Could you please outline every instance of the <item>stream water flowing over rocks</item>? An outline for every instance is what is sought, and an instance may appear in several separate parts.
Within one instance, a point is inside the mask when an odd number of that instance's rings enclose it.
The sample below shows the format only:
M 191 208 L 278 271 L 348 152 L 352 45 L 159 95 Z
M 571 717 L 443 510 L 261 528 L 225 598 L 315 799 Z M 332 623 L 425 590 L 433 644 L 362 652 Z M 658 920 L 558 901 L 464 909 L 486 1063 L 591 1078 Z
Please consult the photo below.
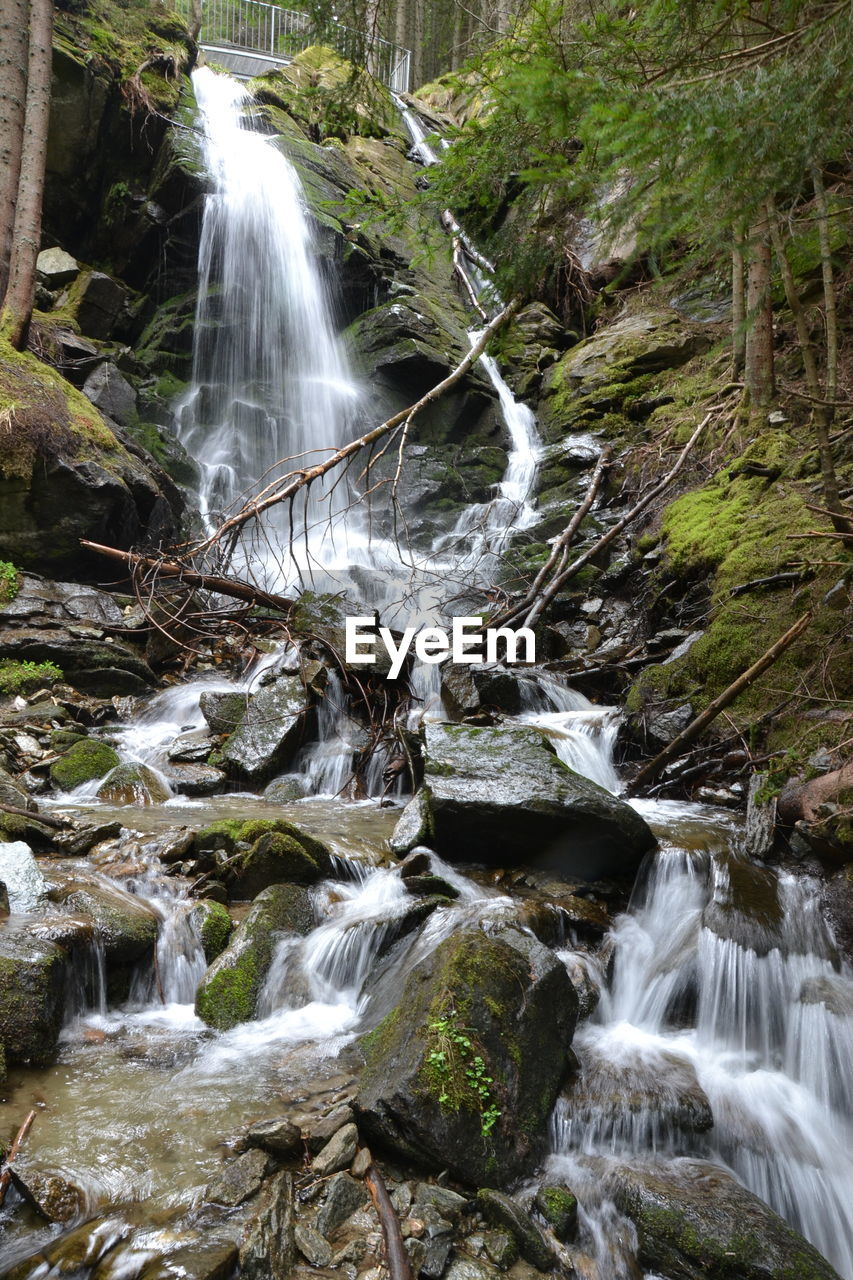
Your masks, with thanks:
M 227 1280 L 231 1276 L 379 1280 L 386 1270 L 385 1223 L 368 1190 L 372 1168 L 385 1180 L 413 1274 L 424 1280 L 534 1280 L 538 1273 L 597 1280 L 853 1280 L 853 974 L 820 910 L 817 886 L 750 857 L 740 815 L 714 804 L 626 799 L 616 749 L 623 708 L 588 699 L 553 665 L 415 663 L 400 718 L 419 765 L 417 790 L 388 738 L 371 738 L 345 662 L 334 660 L 347 614 L 379 612 L 396 629 L 477 611 L 503 553 L 538 518 L 532 486 L 544 450 L 533 418 L 486 356 L 464 392 L 500 422 L 502 472 L 478 499 L 434 517 L 402 544 L 387 510 L 367 521 L 357 478 L 310 492 L 294 544 L 283 513 L 262 538 L 239 543 L 235 563 L 269 590 L 297 592 L 309 643 L 265 642 L 237 674 L 212 662 L 154 694 L 151 669 L 127 647 L 135 608 L 87 587 L 85 642 L 133 680 L 112 701 L 82 694 L 18 706 L 7 746 L 39 792 L 37 811 L 24 784 L 0 775 L 0 798 L 20 824 L 2 834 L 0 869 L 10 912 L 0 920 L 0 1033 L 7 1071 L 0 1132 L 13 1132 L 31 1107 L 37 1113 L 0 1212 L 0 1276 L 5 1280 Z M 204 68 L 194 79 L 210 182 L 202 226 L 192 381 L 174 405 L 176 433 L 197 465 L 196 509 L 207 533 L 237 496 L 261 492 L 277 462 L 340 446 L 366 426 L 370 394 L 335 331 L 335 277 L 323 272 L 298 172 L 267 133 L 245 88 Z M 74 647 L 73 595 L 26 574 L 14 607 L 19 619 L 61 617 Z M 435 163 L 423 124 L 403 106 L 419 161 Z M 484 300 L 482 262 L 469 244 L 471 277 Z

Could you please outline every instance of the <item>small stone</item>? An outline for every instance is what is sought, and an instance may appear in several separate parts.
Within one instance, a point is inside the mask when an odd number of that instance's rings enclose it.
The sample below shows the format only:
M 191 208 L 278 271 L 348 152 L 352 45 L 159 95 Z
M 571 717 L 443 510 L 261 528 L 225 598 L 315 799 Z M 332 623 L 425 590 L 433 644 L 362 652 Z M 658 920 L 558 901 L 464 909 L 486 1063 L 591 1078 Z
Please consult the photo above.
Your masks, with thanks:
M 317 1267 L 328 1267 L 332 1261 L 332 1249 L 327 1240 L 317 1231 L 309 1226 L 302 1224 L 297 1224 L 294 1229 L 294 1240 L 299 1251 L 310 1264 Z
M 356 1180 L 346 1173 L 340 1173 L 331 1179 L 325 1202 L 321 1208 L 317 1220 L 317 1229 L 326 1237 L 332 1236 L 339 1226 L 369 1199 L 369 1194 L 363 1182 Z
M 309 1151 L 313 1154 L 318 1153 L 340 1129 L 354 1121 L 354 1114 L 352 1108 L 345 1104 L 336 1108 L 315 1122 L 306 1132 L 306 1141 Z
M 300 1129 L 284 1116 L 264 1121 L 252 1126 L 246 1133 L 246 1140 L 249 1146 L 278 1155 L 289 1155 L 298 1151 L 302 1141 Z
M 423 1267 L 426 1261 L 427 1253 L 427 1247 L 424 1241 L 415 1237 L 411 1237 L 404 1242 L 404 1246 L 409 1256 L 413 1272 L 417 1276 L 423 1273 Z
M 49 1171 L 16 1168 L 12 1176 L 16 1188 L 44 1219 L 52 1223 L 66 1223 L 81 1214 L 84 1204 L 84 1197 L 82 1191 L 60 1175 Z
M 411 1184 L 403 1181 L 391 1194 L 392 1203 L 396 1211 L 401 1217 L 407 1215 L 413 1202 L 413 1192 Z
M 363 1178 L 366 1174 L 372 1163 L 372 1155 L 368 1147 L 362 1147 L 357 1153 L 351 1167 L 351 1172 L 354 1177 Z
M 459 898 L 459 890 L 442 877 L 431 875 L 411 876 L 405 878 L 404 883 L 407 891 L 414 896 L 440 895 L 452 899 Z
M 517 1260 L 519 1256 L 518 1244 L 513 1236 L 506 1232 L 494 1230 L 485 1233 L 483 1239 L 483 1245 L 488 1258 L 501 1270 L 508 1270 Z
M 447 1270 L 447 1280 L 494 1280 L 497 1273 L 494 1267 L 488 1263 L 463 1255 L 459 1254 L 454 1259 Z
M 456 1221 L 470 1203 L 468 1198 L 438 1184 L 430 1183 L 420 1183 L 415 1187 L 414 1200 L 416 1205 L 429 1205 L 437 1209 L 442 1216 L 451 1221 Z
M 420 1268 L 420 1275 L 425 1277 L 429 1280 L 439 1280 L 445 1271 L 453 1243 L 452 1236 L 448 1234 L 421 1241 L 425 1246 L 424 1260 Z
M 358 1130 L 354 1124 L 347 1124 L 338 1131 L 313 1160 L 311 1167 L 312 1172 L 315 1176 L 324 1177 L 349 1167 L 356 1155 L 358 1140 Z
M 206 1198 L 214 1203 L 232 1207 L 239 1205 L 259 1191 L 267 1170 L 268 1156 L 260 1150 L 250 1150 L 229 1163 L 218 1176 L 208 1185 Z
M 510 1195 L 491 1189 L 481 1189 L 477 1194 L 477 1206 L 487 1221 L 497 1227 L 502 1227 L 509 1231 L 517 1241 L 522 1257 L 540 1270 L 547 1271 L 556 1263 L 553 1250 L 527 1212 Z
M 535 1208 L 545 1221 L 552 1229 L 557 1239 L 564 1243 L 574 1240 L 577 1232 L 578 1216 L 578 1209 L 576 1197 L 569 1189 L 563 1186 L 541 1186 L 537 1192 L 534 1202 Z

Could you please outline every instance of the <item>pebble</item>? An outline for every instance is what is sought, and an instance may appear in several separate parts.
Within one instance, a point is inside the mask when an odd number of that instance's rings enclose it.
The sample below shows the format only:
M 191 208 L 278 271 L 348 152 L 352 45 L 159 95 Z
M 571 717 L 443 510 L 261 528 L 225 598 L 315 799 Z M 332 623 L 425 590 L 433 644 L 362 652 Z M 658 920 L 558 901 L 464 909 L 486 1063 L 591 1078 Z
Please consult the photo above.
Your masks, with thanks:
M 311 1170 L 315 1176 L 323 1178 L 347 1168 L 351 1165 L 357 1152 L 358 1132 L 355 1124 L 349 1123 L 339 1129 L 312 1161 Z

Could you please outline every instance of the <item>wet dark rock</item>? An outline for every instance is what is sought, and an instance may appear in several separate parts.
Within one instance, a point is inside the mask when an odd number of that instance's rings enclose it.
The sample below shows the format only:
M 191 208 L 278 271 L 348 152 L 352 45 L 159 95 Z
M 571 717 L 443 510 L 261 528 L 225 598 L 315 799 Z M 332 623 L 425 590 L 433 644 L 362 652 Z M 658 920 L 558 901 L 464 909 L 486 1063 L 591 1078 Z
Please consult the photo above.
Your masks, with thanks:
M 223 1031 L 254 1017 L 258 996 L 273 958 L 276 936 L 281 933 L 306 935 L 314 926 L 314 912 L 306 889 L 293 885 L 272 885 L 257 896 L 245 920 L 238 927 L 225 950 L 212 964 L 199 985 L 196 997 L 196 1013 L 209 1025 Z
M 439 895 L 449 899 L 457 899 L 460 891 L 440 876 L 429 874 L 431 875 L 410 875 L 405 880 L 405 885 L 408 892 L 415 896 Z
M 383 924 L 383 935 L 376 949 L 377 959 L 388 953 L 396 943 L 419 928 L 434 911 L 449 904 L 449 899 L 443 895 L 433 895 L 429 897 L 419 898 L 399 914 Z
M 87 825 L 75 828 L 69 832 L 59 834 L 54 841 L 54 846 L 57 850 L 70 857 L 78 857 L 83 856 L 95 846 L 103 841 L 113 839 L 119 835 L 122 828 L 120 821 L 113 820 L 93 825 Z
M 302 1255 L 313 1267 L 327 1267 L 331 1265 L 333 1256 L 332 1249 L 327 1240 L 317 1231 L 306 1224 L 297 1223 L 294 1230 L 294 1239 L 297 1248 Z
M 476 714 L 481 708 L 480 694 L 469 665 L 447 662 L 441 669 L 442 683 L 441 690 L 443 703 L 447 708 L 451 720 L 461 720 L 468 716 Z
M 158 925 L 157 917 L 143 900 L 102 879 L 97 879 L 76 871 L 57 873 L 58 883 L 49 891 L 51 900 L 62 905 L 68 910 L 93 922 L 95 935 L 104 946 L 107 958 L 111 963 L 128 965 L 150 959 L 156 944 Z
M 100 627 L 121 627 L 124 622 L 121 600 L 112 594 L 81 583 L 55 581 L 30 573 L 20 574 L 18 591 L 12 600 L 0 605 L 0 620 L 37 621 L 41 624 L 79 622 L 89 622 Z
M 15 1163 L 12 1177 L 15 1187 L 43 1218 L 52 1223 L 67 1223 L 81 1213 L 85 1202 L 83 1192 L 64 1176 L 52 1170 L 37 1168 L 18 1158 Z
M 446 1270 L 446 1280 L 497 1280 L 499 1272 L 496 1267 L 487 1262 L 457 1253 Z
M 306 697 L 300 677 L 284 675 L 254 693 L 238 725 L 221 750 L 220 757 L 225 767 L 236 776 L 263 781 L 286 766 L 301 741 Z
M 123 311 L 128 299 L 128 293 L 125 287 L 111 277 L 102 272 L 93 271 L 88 275 L 78 302 L 76 318 L 82 333 L 89 337 L 97 339 L 106 339 L 110 337 L 117 322 Z
M 510 1182 L 530 1164 L 541 1147 L 551 1109 L 567 1069 L 566 1051 L 574 1029 L 577 1001 L 564 966 L 534 939 L 514 929 L 506 929 L 493 938 L 474 930 L 455 933 L 410 972 L 399 1003 L 361 1043 L 366 1060 L 355 1105 L 360 1127 L 372 1138 L 404 1156 L 448 1171 L 465 1183 L 483 1183 L 498 1169 L 502 1180 Z M 483 1125 L 487 1102 L 466 1087 L 464 1060 L 451 1046 L 447 1078 L 436 1072 L 431 1052 L 448 1051 L 440 1024 L 464 1008 L 466 1033 L 492 1079 L 488 1105 L 500 1111 L 483 1143 Z M 450 1088 L 459 1103 L 452 1110 L 439 1101 Z
M 486 1221 L 495 1226 L 502 1227 L 511 1233 L 517 1242 L 522 1257 L 540 1270 L 547 1271 L 555 1264 L 556 1258 L 553 1249 L 529 1214 L 510 1196 L 500 1191 L 486 1188 L 477 1192 L 476 1204 Z
M 352 1124 L 354 1120 L 354 1112 L 349 1105 L 345 1104 L 334 1109 L 311 1125 L 305 1136 L 309 1151 L 313 1154 L 317 1154 L 331 1139 L 336 1133 L 346 1125 Z
M 307 789 L 304 780 L 297 775 L 287 774 L 268 783 L 263 793 L 266 800 L 276 804 L 287 804 L 305 797 L 307 793 Z
M 284 1116 L 256 1123 L 246 1132 L 246 1140 L 249 1145 L 260 1149 L 277 1156 L 291 1155 L 299 1151 L 302 1145 L 302 1136 L 299 1127 Z
M 355 1156 L 358 1143 L 358 1130 L 354 1124 L 347 1124 L 337 1131 L 329 1141 L 314 1158 L 311 1167 L 312 1172 L 315 1176 L 324 1178 L 348 1168 Z
M 505 726 L 481 729 L 463 725 L 427 724 L 423 731 L 424 781 L 422 792 L 400 818 L 408 846 L 426 842 L 448 860 L 515 866 L 522 862 L 547 867 L 565 876 L 590 880 L 617 874 L 633 876 L 646 852 L 655 847 L 655 839 L 645 822 L 632 808 L 596 784 L 568 769 L 557 757 L 547 740 L 534 729 Z M 399 830 L 391 837 L 394 852 L 402 852 Z
M 714 862 L 713 898 L 703 912 L 703 925 L 719 938 L 732 941 L 761 955 L 783 945 L 782 928 L 784 918 L 779 893 L 777 876 L 774 872 L 731 854 L 719 854 Z
M 400 868 L 400 875 L 404 881 L 411 877 L 418 877 L 433 874 L 432 852 L 428 849 L 417 847 L 402 861 Z
M 357 1210 L 367 1203 L 370 1197 L 364 1183 L 355 1179 L 345 1172 L 341 1172 L 332 1177 L 329 1182 L 326 1198 L 319 1212 L 316 1227 L 325 1237 L 331 1237 L 340 1226 Z
M 274 1175 L 264 1186 L 256 1214 L 245 1230 L 239 1249 L 240 1273 L 244 1280 L 267 1280 L 271 1277 L 284 1277 L 290 1274 L 295 1255 L 293 1235 L 293 1197 L 292 1176 L 287 1172 L 281 1172 Z
M 7 1063 L 21 1062 L 36 1067 L 47 1067 L 54 1061 L 63 1017 L 67 977 L 67 954 L 55 943 L 37 938 L 23 923 L 16 923 L 11 917 L 0 921 L 0 1025 Z
M 162 803 L 169 798 L 170 793 L 167 787 L 155 771 L 148 766 L 137 762 L 125 762 L 117 765 L 107 774 L 97 791 L 97 795 L 100 800 L 118 805 L 136 805 L 145 806 Z
M 684 704 L 671 710 L 664 710 L 654 706 L 643 714 L 643 726 L 647 738 L 660 747 L 670 744 L 694 719 L 694 710 L 690 704 Z
M 578 1218 L 578 1206 L 576 1197 L 567 1187 L 558 1185 L 542 1185 L 537 1191 L 534 1201 L 535 1209 L 551 1229 L 558 1240 L 565 1243 L 574 1239 L 577 1232 Z
M 221 1280 L 230 1280 L 238 1257 L 238 1249 L 233 1240 L 215 1237 L 195 1238 L 145 1267 L 139 1274 L 139 1280 Z M 119 1270 L 114 1280 L 120 1280 L 121 1274 L 127 1272 L 119 1261 Z M 113 1280 L 108 1276 L 104 1276 L 103 1280 Z
M 838 1280 L 837 1273 L 818 1252 L 764 1203 L 719 1166 L 692 1159 L 614 1164 L 601 1158 L 587 1157 L 582 1161 L 598 1178 L 619 1209 L 634 1221 L 638 1233 L 640 1262 L 644 1267 L 686 1280 L 707 1280 L 709 1274 L 720 1280 L 789 1280 L 806 1276 L 812 1280 Z
M 490 1261 L 502 1271 L 507 1270 L 515 1264 L 519 1257 L 518 1245 L 514 1237 L 508 1232 L 496 1230 L 489 1230 L 482 1233 L 482 1248 Z
M 206 1188 L 206 1199 L 211 1202 L 231 1207 L 237 1206 L 258 1192 L 261 1186 L 269 1165 L 269 1159 L 266 1153 L 257 1149 L 253 1149 L 231 1160 L 222 1171 Z

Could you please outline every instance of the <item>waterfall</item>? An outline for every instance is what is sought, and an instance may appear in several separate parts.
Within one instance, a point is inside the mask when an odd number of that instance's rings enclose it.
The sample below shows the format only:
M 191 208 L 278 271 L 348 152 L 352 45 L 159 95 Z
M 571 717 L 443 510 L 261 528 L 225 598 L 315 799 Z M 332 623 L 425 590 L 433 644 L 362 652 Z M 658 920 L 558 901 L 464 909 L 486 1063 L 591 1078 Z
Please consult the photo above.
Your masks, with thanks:
M 205 163 L 215 187 L 205 203 L 199 258 L 199 280 L 192 385 L 178 409 L 177 426 L 183 444 L 201 466 L 200 511 L 208 528 L 237 500 L 256 493 L 283 472 L 317 463 L 350 438 L 356 418 L 357 394 L 333 329 L 326 290 L 316 264 L 301 187 L 295 169 L 271 137 L 259 131 L 248 89 L 229 77 L 201 68 L 192 75 L 202 128 Z M 267 514 L 262 542 L 243 551 L 250 569 L 259 563 L 261 579 L 280 588 L 295 579 L 294 567 L 347 565 L 345 550 L 323 535 L 328 522 L 340 517 L 349 497 L 345 487 L 315 485 L 306 491 L 298 521 L 306 527 L 298 547 L 289 545 L 289 520 L 284 507 Z

